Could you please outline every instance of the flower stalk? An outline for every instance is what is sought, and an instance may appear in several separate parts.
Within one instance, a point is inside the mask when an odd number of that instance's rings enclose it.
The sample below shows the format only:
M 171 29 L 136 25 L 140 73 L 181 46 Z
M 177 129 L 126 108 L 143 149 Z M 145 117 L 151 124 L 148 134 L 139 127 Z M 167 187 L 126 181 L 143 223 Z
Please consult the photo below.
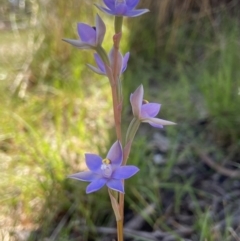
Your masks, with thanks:
M 102 46 L 98 45 L 96 48 L 96 51 L 99 55 L 101 59 L 105 65 L 110 66 L 110 62 L 108 56 L 106 52 Z
M 115 34 L 121 33 L 122 31 L 123 17 L 121 16 L 115 16 L 114 27 L 115 30 Z
M 90 182 L 86 189 L 86 193 L 90 193 L 100 190 L 103 186 L 107 186 L 112 207 L 115 215 L 117 226 L 117 233 L 118 241 L 123 241 L 124 201 L 124 180 L 129 178 L 136 174 L 139 170 L 136 166 L 126 165 L 128 160 L 134 138 L 141 123 L 148 123 L 152 126 L 158 128 L 163 128 L 164 125 L 172 125 L 176 123 L 156 118 L 160 110 L 160 104 L 144 102 L 143 98 L 144 90 L 141 84 L 130 97 L 130 101 L 132 108 L 133 118 L 128 128 L 125 138 L 124 148 L 122 148 L 122 127 L 121 129 L 122 119 L 123 97 L 121 76 L 126 69 L 129 57 L 129 52 L 123 56 L 120 51 L 120 45 L 122 37 L 122 33 L 123 17 L 137 17 L 149 11 L 148 9 L 135 9 L 140 0 L 102 0 L 106 6 L 95 4 L 98 9 L 110 15 L 114 15 L 114 25 L 113 46 L 108 55 L 105 49 L 101 46 L 106 32 L 106 26 L 98 14 L 96 18 L 94 27 L 84 23 L 77 24 L 78 40 L 68 39 L 62 39 L 66 42 L 80 49 L 89 49 L 95 51 L 94 56 L 97 67 L 87 64 L 88 67 L 96 73 L 107 76 L 111 87 L 113 112 L 116 135 L 116 142 L 113 144 L 105 158 L 89 153 L 85 155 L 86 164 L 89 170 L 70 175 L 69 178 L 76 179 L 81 181 Z

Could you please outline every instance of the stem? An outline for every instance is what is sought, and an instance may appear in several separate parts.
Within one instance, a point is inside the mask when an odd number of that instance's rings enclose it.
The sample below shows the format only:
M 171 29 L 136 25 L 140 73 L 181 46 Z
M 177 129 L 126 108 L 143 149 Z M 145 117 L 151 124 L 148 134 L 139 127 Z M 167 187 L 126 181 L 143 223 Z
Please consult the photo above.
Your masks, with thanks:
M 126 165 L 130 152 L 132 144 L 133 141 L 137 131 L 139 127 L 141 122 L 136 118 L 134 117 L 129 126 L 127 132 L 126 137 L 126 141 L 125 146 L 123 152 L 123 165 Z M 123 217 L 124 215 L 124 193 L 120 193 L 119 198 L 119 208 L 120 216 Z M 123 184 L 124 186 L 124 182 L 123 180 Z
M 96 47 L 96 51 L 99 55 L 104 63 L 105 64 L 109 66 L 110 66 L 110 64 L 108 56 L 106 52 L 103 47 L 99 45 L 99 46 Z
M 115 30 L 115 32 L 116 34 L 120 32 L 122 32 L 123 17 L 121 16 L 115 16 L 114 26 Z
M 116 33 L 113 37 L 113 48 L 114 52 L 113 65 L 111 66 L 112 63 L 109 64 L 109 60 L 107 57 L 107 61 L 103 61 L 105 65 L 106 72 L 109 79 L 111 85 L 113 105 L 114 117 L 115 126 L 117 138 L 122 144 L 121 128 L 121 124 L 122 104 L 122 88 L 120 78 L 120 76 L 118 76 L 118 61 L 119 47 L 121 39 L 121 32 L 123 20 L 123 17 L 117 17 L 116 15 L 115 20 L 115 33 Z M 117 231 L 118 241 L 123 241 L 123 229 L 124 211 L 123 213 L 124 207 L 124 195 L 121 199 L 122 194 L 120 194 L 119 198 L 118 211 L 120 218 L 117 218 Z M 105 58 L 104 53 L 103 55 L 100 48 L 100 52 L 103 56 L 103 58 Z M 112 196 L 112 203 L 113 201 L 114 200 Z M 124 186 L 124 181 L 123 184 Z
M 122 87 L 120 76 L 118 79 L 117 87 L 118 86 L 117 90 L 118 92 L 118 99 L 119 103 L 122 103 L 123 102 L 123 98 Z
M 112 95 L 113 105 L 114 119 L 116 132 L 117 138 L 121 143 L 122 138 L 121 133 L 121 119 L 122 103 L 119 103 L 118 99 L 118 93 L 117 84 L 114 79 L 113 73 L 110 67 L 105 64 L 106 71 L 111 85 Z
M 120 17 L 115 17 L 115 31 L 116 33 L 113 38 L 114 46 L 114 53 L 113 74 L 113 82 L 114 84 L 112 90 L 114 92 L 117 103 L 117 111 L 118 111 L 117 115 L 118 119 L 117 120 L 117 124 L 115 121 L 116 129 L 117 134 L 119 131 L 119 135 L 121 135 L 121 125 L 122 105 L 122 98 L 123 100 L 122 93 L 122 84 L 120 78 L 120 76 L 118 76 L 118 59 L 119 49 L 122 33 L 121 35 L 122 22 L 123 18 L 119 19 L 120 21 L 120 25 L 118 25 L 119 29 L 116 28 L 116 19 Z M 120 193 L 119 198 L 119 210 L 121 218 L 118 222 L 117 220 L 117 225 L 118 241 L 123 241 L 123 231 L 124 211 L 124 194 Z M 117 139 L 121 142 L 123 141 L 119 139 Z M 123 187 L 124 185 L 124 181 L 122 181 L 123 183 Z M 123 198 L 120 197 L 123 195 Z
M 140 121 L 138 118 L 134 117 L 131 122 L 128 128 L 126 136 L 125 146 L 127 146 L 129 142 L 133 142 L 134 138 L 139 127 L 141 122 Z
M 124 240 L 123 237 L 123 224 L 122 219 L 118 221 L 117 222 L 117 231 L 118 241 L 123 241 Z

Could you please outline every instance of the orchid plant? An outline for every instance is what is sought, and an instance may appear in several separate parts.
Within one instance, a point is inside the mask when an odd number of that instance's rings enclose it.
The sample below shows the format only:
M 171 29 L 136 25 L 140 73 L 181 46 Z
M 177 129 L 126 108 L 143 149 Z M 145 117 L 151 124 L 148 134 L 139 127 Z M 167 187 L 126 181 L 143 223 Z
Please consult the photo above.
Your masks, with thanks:
M 87 66 L 97 74 L 106 75 L 110 83 L 112 94 L 113 112 L 117 141 L 113 144 L 105 158 L 89 153 L 85 154 L 86 164 L 89 170 L 69 175 L 70 178 L 91 183 L 86 188 L 87 194 L 97 191 L 106 185 L 107 186 L 113 210 L 116 218 L 118 241 L 123 241 L 124 199 L 124 180 L 129 178 L 136 174 L 139 170 L 136 166 L 130 165 L 126 165 L 128 160 L 134 138 L 137 131 L 141 123 L 147 123 L 156 128 L 163 128 L 164 125 L 174 125 L 175 123 L 157 118 L 156 117 L 160 110 L 160 104 L 156 103 L 150 103 L 143 99 L 144 91 L 142 84 L 131 94 L 130 99 L 133 114 L 133 118 L 129 126 L 124 139 L 122 137 L 123 134 L 121 129 L 123 101 L 121 76 L 127 68 L 127 65 L 130 54 L 129 52 L 123 56 L 120 51 L 120 43 L 122 36 L 122 31 L 123 17 L 136 17 L 148 12 L 148 9 L 135 9 L 140 0 L 103 0 L 104 6 L 95 4 L 96 7 L 103 12 L 114 16 L 114 23 L 115 33 L 113 36 L 113 46 L 109 53 L 102 47 L 106 29 L 104 22 L 99 15 L 96 15 L 96 26 L 94 27 L 84 23 L 78 23 L 77 30 L 79 36 L 79 40 L 71 39 L 62 39 L 77 48 L 82 49 L 91 49 L 95 51 L 94 56 L 97 67 L 87 64 Z

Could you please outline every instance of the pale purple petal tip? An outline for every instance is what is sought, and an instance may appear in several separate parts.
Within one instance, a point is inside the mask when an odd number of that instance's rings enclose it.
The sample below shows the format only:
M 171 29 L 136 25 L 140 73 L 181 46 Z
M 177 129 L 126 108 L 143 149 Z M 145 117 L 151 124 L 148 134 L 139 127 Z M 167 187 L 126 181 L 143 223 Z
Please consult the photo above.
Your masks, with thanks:
M 94 5 L 100 10 L 106 13 L 111 15 L 115 15 L 115 12 L 111 10 L 104 7 L 100 6 L 97 4 Z
M 100 69 L 93 66 L 89 64 L 86 64 L 88 68 L 89 68 L 94 72 L 101 75 L 106 75 L 106 73 L 101 71 Z
M 103 21 L 97 13 L 96 18 L 96 43 L 97 45 L 101 45 L 103 41 L 106 31 L 106 27 Z
M 144 14 L 150 11 L 147 9 L 137 9 L 139 10 L 134 10 L 130 11 L 125 15 L 128 17 L 136 17 Z
M 70 178 L 82 181 L 91 182 L 96 179 L 96 178 L 98 175 L 90 171 L 83 171 L 85 172 L 81 172 L 73 174 L 68 176 L 68 178 Z
M 161 105 L 157 103 L 149 103 L 147 104 L 143 104 L 141 107 L 141 118 L 155 117 L 158 114 L 160 110 Z
M 128 62 L 130 56 L 130 52 L 127 52 L 123 58 L 123 64 L 122 69 L 122 73 L 126 70 Z
M 105 67 L 103 62 L 99 55 L 96 53 L 95 52 L 94 57 L 95 61 L 99 68 L 102 72 L 106 73 Z
M 105 184 L 111 189 L 122 193 L 124 193 L 124 189 L 123 184 L 121 180 L 112 179 L 110 180 Z
M 80 40 L 66 39 L 61 39 L 64 41 L 74 46 L 75 47 L 82 49 L 89 49 L 93 47 L 87 43 L 85 43 Z
M 164 127 L 165 126 L 157 124 L 150 122 L 149 123 L 150 125 L 155 128 L 163 129 Z
M 113 164 L 113 169 L 115 169 L 119 166 L 121 165 L 123 158 L 123 153 L 121 143 L 118 141 L 116 141 L 112 146 L 109 151 L 107 155 L 107 157 L 111 162 L 112 166 Z
M 154 125 L 154 124 L 157 125 L 163 125 L 161 126 L 168 125 L 175 125 L 176 123 L 165 120 L 160 119 L 156 118 L 149 118 L 151 117 L 143 119 L 140 121 L 148 123 L 150 124 L 150 123 Z
M 139 170 L 140 169 L 134 166 L 122 166 L 118 168 L 117 168 L 112 175 L 112 178 L 119 179 L 126 179 L 131 177 L 136 174 Z
M 143 100 L 143 96 L 144 92 L 143 87 L 141 84 L 130 97 L 130 101 L 132 106 L 133 114 L 135 117 L 140 118 L 142 102 Z
M 108 179 L 102 178 L 98 178 L 100 179 L 97 179 L 93 181 L 87 186 L 86 193 L 88 194 L 96 191 L 100 189 L 106 184 L 107 180 Z

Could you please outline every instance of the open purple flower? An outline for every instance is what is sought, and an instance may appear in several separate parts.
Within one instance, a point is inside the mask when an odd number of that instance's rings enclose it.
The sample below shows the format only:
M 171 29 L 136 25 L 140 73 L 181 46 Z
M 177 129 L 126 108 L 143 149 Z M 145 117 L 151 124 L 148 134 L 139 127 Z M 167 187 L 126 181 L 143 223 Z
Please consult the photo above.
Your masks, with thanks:
M 157 103 L 150 103 L 145 100 L 143 100 L 144 90 L 142 85 L 140 85 L 132 95 L 131 93 L 130 100 L 134 116 L 142 122 L 144 122 L 148 123 L 154 127 L 159 128 L 163 128 L 164 125 L 174 125 L 175 123 L 168 121 L 156 118 L 155 118 L 159 112 L 160 110 L 161 105 Z
M 147 9 L 137 9 L 136 11 L 135 7 L 138 5 L 139 1 L 140 0 L 103 0 L 107 8 L 105 7 L 100 6 L 96 4 L 95 5 L 102 11 L 108 14 L 118 16 L 134 17 L 139 16 L 150 11 Z
M 88 67 L 95 72 L 101 75 L 106 75 L 106 70 L 103 62 L 99 55 L 96 52 L 94 55 L 95 61 L 98 67 L 98 68 L 95 67 L 89 64 L 87 64 Z M 118 75 L 122 74 L 126 69 L 127 68 L 127 64 L 129 59 L 130 53 L 126 53 L 124 57 L 123 57 L 121 53 L 119 53 L 118 60 L 118 71 L 119 71 Z M 114 60 L 113 51 L 111 50 L 108 56 L 109 56 L 110 64 L 113 69 Z
M 122 147 L 119 141 L 116 141 L 112 146 L 109 151 L 106 158 L 104 159 L 97 155 L 93 154 L 85 154 L 86 164 L 90 171 L 85 171 L 70 175 L 69 178 L 77 179 L 81 181 L 92 182 L 87 186 L 86 193 L 88 194 L 96 191 L 100 189 L 105 185 L 109 188 L 116 191 L 124 193 L 124 188 L 122 180 L 129 178 L 136 174 L 140 170 L 134 166 L 121 166 L 123 159 L 123 154 Z
M 97 46 L 101 46 L 102 43 L 105 35 L 106 29 L 106 27 L 103 21 L 99 16 L 100 15 L 96 15 L 96 27 L 93 27 L 88 25 L 84 23 L 78 23 L 77 28 L 78 34 L 80 38 L 79 40 L 67 39 L 62 39 L 65 41 L 78 48 L 83 49 L 96 48 Z

